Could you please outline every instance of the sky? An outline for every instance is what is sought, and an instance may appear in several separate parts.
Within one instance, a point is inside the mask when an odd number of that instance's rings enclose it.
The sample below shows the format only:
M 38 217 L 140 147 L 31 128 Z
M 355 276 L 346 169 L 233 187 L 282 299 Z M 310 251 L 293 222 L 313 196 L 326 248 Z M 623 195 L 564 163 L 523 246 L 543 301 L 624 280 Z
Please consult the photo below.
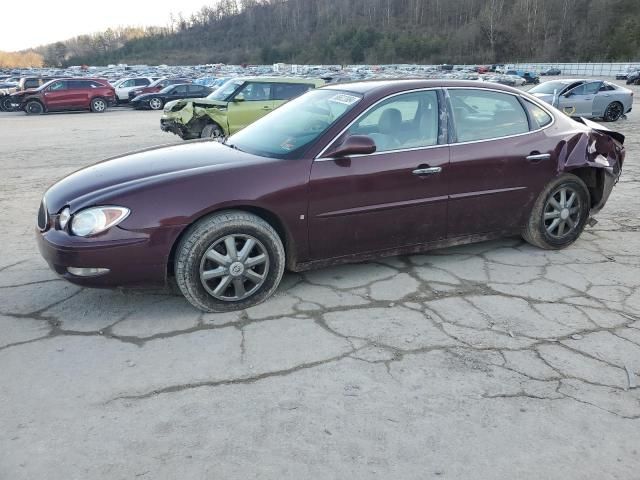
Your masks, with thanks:
M 214 2 L 209 0 L 112 0 L 88 2 L 84 0 L 66 0 L 62 2 L 56 2 L 49 0 L 35 0 L 30 2 L 28 8 L 12 21 L 3 21 L 0 30 L 0 51 L 15 51 L 67 39 L 82 34 L 92 33 L 120 26 L 168 26 L 170 14 L 182 13 L 187 18 L 203 6 Z M 17 14 L 22 10 L 19 3 L 13 2 L 14 9 L 5 10 L 5 14 L 12 11 Z

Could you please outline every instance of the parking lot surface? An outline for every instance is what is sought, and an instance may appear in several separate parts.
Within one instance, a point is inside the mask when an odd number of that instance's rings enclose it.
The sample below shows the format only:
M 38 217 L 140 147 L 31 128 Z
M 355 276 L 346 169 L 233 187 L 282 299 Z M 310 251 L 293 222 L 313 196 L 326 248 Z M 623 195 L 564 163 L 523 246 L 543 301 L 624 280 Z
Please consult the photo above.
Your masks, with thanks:
M 36 209 L 47 186 L 74 170 L 113 155 L 161 143 L 180 143 L 179 138 L 159 131 L 159 113 L 114 109 L 104 114 L 75 113 L 28 117 L 21 113 L 0 113 L 1 209 L 0 250 L 0 479 L 303 479 L 438 478 L 463 479 L 635 479 L 640 473 L 640 106 L 636 100 L 635 113 L 612 126 L 626 134 L 628 154 L 623 174 L 596 226 L 587 229 L 575 245 L 561 252 L 539 251 L 516 238 L 298 274 L 287 274 L 275 298 L 238 314 L 201 314 L 171 291 L 107 291 L 82 289 L 56 278 L 37 252 L 34 236 Z

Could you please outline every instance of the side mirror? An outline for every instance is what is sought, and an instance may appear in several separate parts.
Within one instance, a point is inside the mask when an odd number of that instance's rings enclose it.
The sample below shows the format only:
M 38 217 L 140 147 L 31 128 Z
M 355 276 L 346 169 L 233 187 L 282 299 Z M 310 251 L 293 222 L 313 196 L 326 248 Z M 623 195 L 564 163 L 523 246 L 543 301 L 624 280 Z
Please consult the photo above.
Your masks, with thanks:
M 244 94 L 240 93 L 236 95 L 233 100 L 235 102 L 244 102 L 245 100 Z
M 364 155 L 374 153 L 376 150 L 376 145 L 374 141 L 371 137 L 364 135 L 350 135 L 342 143 L 331 151 L 327 152 L 324 156 L 324 158 L 340 158 L 355 155 Z

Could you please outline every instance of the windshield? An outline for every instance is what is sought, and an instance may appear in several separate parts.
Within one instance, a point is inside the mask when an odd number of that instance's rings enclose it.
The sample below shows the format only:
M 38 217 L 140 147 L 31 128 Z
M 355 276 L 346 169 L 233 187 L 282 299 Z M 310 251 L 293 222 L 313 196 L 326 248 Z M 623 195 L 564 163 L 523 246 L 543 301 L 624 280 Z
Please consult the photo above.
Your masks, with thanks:
M 311 91 L 287 103 L 229 138 L 227 143 L 244 151 L 257 155 L 278 158 L 292 156 L 301 149 L 314 141 L 357 104 L 361 100 L 362 96 L 356 93 L 333 90 L 324 90 L 320 89 Z
M 557 90 L 558 94 L 562 92 L 569 84 L 565 82 L 555 81 L 551 81 L 553 82 L 548 82 L 542 83 L 538 85 L 529 90 L 529 93 L 552 94 Z
M 225 83 L 213 92 L 206 97 L 212 100 L 227 101 L 228 97 L 236 91 L 238 87 L 244 83 L 244 80 L 234 79 L 235 80 L 230 80 Z

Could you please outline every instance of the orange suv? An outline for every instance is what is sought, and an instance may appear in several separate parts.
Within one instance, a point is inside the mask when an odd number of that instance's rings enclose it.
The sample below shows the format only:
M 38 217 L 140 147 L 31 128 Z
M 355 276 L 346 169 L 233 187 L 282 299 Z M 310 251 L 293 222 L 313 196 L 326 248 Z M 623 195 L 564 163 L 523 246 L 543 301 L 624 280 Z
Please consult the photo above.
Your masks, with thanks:
M 116 103 L 115 90 L 105 79 L 89 78 L 63 78 L 50 81 L 38 88 L 15 93 L 11 97 L 12 108 L 23 110 L 29 115 L 41 114 L 45 112 L 71 110 L 88 110 L 98 113 L 104 112 L 108 106 Z

